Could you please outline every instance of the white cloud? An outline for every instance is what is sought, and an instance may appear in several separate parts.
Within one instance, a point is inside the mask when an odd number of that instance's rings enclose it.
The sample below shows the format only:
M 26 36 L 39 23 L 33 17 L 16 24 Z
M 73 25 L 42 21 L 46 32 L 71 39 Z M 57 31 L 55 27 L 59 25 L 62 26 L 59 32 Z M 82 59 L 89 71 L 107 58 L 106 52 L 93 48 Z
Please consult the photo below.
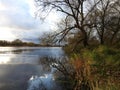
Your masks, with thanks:
M 28 3 L 29 8 L 29 12 L 31 15 L 31 16 L 35 17 L 35 13 L 37 9 L 35 5 L 35 4 L 34 0 L 26 0 L 27 5 Z
M 2 40 L 12 40 L 16 38 L 9 28 L 5 27 L 1 27 L 0 30 L 0 35 L 1 33 L 0 38 Z
M 4 4 L 0 3 L 0 11 L 2 11 L 6 10 L 6 8 Z
M 0 21 L 1 19 L 0 24 L 0 39 L 5 39 L 5 40 L 9 38 L 9 40 L 11 40 L 16 38 L 25 39 L 23 38 L 28 39 L 34 39 L 38 38 L 41 34 L 42 33 L 46 31 L 50 31 L 51 29 L 55 29 L 56 25 L 53 22 L 57 23 L 59 20 L 59 19 L 56 12 L 54 11 L 49 15 L 44 23 L 40 23 L 42 22 L 38 19 L 35 19 L 35 17 L 34 13 L 37 9 L 34 5 L 34 0 L 0 0 Z

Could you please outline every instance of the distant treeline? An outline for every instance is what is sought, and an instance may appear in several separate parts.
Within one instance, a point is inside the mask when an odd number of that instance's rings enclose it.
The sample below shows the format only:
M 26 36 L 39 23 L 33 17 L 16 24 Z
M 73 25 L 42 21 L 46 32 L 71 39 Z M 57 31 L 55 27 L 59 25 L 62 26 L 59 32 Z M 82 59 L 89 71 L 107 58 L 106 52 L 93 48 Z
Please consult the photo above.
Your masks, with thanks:
M 55 45 L 45 44 L 41 44 L 43 43 L 38 44 L 31 42 L 23 42 L 23 41 L 19 39 L 16 39 L 12 41 L 0 40 L 0 46 L 34 46 L 47 47 L 60 47 L 60 45 Z
M 32 42 L 23 42 L 23 41 L 19 39 L 14 39 L 16 40 L 12 41 L 0 40 L 0 46 L 39 46 L 39 44 L 36 44 Z

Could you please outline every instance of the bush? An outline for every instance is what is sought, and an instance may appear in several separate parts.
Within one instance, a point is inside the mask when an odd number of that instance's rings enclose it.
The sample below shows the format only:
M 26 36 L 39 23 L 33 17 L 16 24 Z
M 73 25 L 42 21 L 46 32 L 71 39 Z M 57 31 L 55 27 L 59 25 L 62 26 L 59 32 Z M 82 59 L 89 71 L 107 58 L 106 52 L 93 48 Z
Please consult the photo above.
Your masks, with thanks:
M 85 86 L 83 85 L 88 86 L 89 89 L 92 90 L 118 90 L 120 87 L 119 88 L 120 78 L 120 51 L 116 49 L 105 46 L 99 46 L 93 49 L 88 49 L 86 48 L 79 50 L 81 52 L 74 54 L 76 53 L 71 54 L 70 56 L 71 58 L 69 60 L 70 63 L 69 63 L 72 67 L 74 71 L 74 78 L 71 79 L 73 87 L 72 87 L 73 89 L 71 90 L 83 90 L 79 88 L 82 86 L 80 85 Z M 83 89 L 86 90 L 88 89 Z

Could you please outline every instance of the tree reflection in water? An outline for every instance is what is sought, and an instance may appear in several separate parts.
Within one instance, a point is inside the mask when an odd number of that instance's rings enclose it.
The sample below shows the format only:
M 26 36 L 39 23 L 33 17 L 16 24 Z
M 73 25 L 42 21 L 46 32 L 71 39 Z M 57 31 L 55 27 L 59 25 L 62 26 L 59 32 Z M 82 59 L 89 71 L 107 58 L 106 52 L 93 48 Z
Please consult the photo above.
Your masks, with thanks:
M 39 77 L 37 76 L 32 76 L 29 80 L 28 85 L 29 85 L 27 90 L 63 90 L 60 88 L 61 87 L 57 85 L 55 81 L 54 74 L 56 70 L 56 68 L 53 68 L 52 65 L 54 62 L 54 65 L 57 59 L 50 57 L 43 57 L 41 58 L 40 59 L 39 64 L 41 65 L 43 70 L 45 70 L 43 71 L 47 73 L 45 74 L 44 75 Z

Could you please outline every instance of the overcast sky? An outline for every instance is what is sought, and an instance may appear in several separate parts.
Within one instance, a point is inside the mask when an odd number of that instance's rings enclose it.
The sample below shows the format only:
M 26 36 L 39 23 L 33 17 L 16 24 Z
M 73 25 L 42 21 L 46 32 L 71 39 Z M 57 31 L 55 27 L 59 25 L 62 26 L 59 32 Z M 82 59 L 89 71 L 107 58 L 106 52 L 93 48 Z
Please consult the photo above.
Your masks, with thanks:
M 40 37 L 42 33 L 46 31 L 50 31 L 51 29 L 55 28 L 55 23 L 59 20 L 57 20 L 58 18 L 55 12 L 50 14 L 49 17 L 48 16 L 46 20 L 43 24 L 38 17 L 36 20 L 35 15 L 36 14 L 34 14 L 37 9 L 36 9 L 35 5 L 34 0 L 0 0 L 0 40 L 13 40 L 18 38 L 24 40 L 35 40 L 39 37 Z

